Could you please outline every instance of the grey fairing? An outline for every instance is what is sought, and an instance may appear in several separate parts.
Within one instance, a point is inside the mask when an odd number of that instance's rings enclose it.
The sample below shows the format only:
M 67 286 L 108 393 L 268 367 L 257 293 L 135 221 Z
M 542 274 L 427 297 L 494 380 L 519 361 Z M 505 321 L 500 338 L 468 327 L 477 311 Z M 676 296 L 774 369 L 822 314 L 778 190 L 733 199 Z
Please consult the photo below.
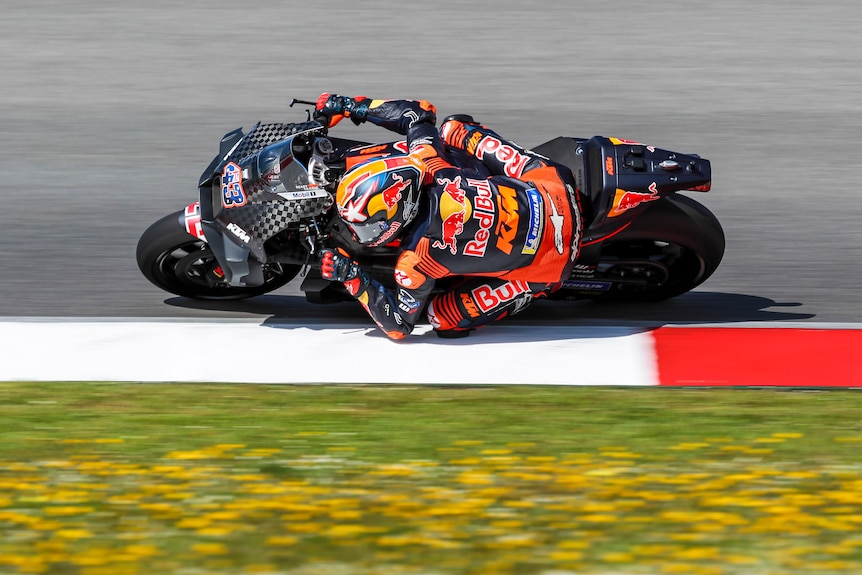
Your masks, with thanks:
M 264 283 L 262 264 L 252 257 L 248 249 L 235 243 L 217 228 L 208 222 L 202 222 L 202 227 L 211 249 L 216 256 L 230 285 L 236 287 L 248 287 L 260 285 Z

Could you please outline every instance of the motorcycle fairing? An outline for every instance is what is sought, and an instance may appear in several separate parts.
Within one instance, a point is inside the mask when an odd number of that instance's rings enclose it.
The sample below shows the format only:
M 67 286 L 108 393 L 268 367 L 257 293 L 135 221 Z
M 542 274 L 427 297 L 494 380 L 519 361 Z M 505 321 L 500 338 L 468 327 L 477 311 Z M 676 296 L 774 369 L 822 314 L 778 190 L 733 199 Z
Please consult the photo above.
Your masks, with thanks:
M 315 131 L 323 132 L 323 126 L 315 121 L 295 124 L 258 124 L 245 135 L 240 129 L 226 134 L 222 140 L 219 153 L 201 177 L 199 186 L 201 213 L 201 228 L 232 286 L 253 286 L 262 282 L 262 265 L 268 261 L 264 243 L 296 221 L 320 213 L 332 203 L 331 195 L 308 181 L 307 162 L 312 151 L 294 145 L 297 135 Z M 237 166 L 241 181 L 237 184 L 242 190 L 242 202 L 230 202 L 224 178 L 237 171 L 232 166 Z M 297 158 L 295 152 L 307 157 Z M 232 194 L 237 194 L 237 188 L 232 188 Z

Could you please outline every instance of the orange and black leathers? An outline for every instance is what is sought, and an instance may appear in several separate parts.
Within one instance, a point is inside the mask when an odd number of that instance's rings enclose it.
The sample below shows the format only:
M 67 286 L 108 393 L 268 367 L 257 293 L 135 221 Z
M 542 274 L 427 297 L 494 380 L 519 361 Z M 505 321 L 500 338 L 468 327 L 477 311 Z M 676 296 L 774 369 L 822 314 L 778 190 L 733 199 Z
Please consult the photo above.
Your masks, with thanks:
M 362 276 L 344 284 L 363 304 L 380 328 L 396 340 L 411 332 L 438 279 L 451 276 L 478 276 L 464 281 L 455 291 L 436 298 L 429 307 L 429 318 L 437 330 L 467 330 L 522 310 L 531 297 L 546 291 L 567 276 L 577 254 L 581 225 L 574 182 L 570 172 L 478 125 L 449 121 L 437 131 L 433 106 L 422 101 L 373 101 L 367 106 L 366 120 L 406 136 L 410 153 L 423 161 L 426 170 L 422 200 L 424 208 L 402 236 L 402 252 L 395 269 L 396 292 Z M 476 159 L 455 166 L 457 154 L 447 152 L 444 143 Z

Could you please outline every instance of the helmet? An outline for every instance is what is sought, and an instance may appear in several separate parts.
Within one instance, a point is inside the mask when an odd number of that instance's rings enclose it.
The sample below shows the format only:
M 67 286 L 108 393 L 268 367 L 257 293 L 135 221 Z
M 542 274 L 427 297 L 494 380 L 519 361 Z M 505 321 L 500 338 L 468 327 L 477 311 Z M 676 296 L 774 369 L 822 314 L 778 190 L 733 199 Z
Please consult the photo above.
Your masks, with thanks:
M 369 247 L 381 245 L 393 239 L 415 217 L 418 207 L 418 194 L 425 172 L 423 163 L 415 157 L 406 155 L 376 158 L 352 167 L 341 178 L 337 188 L 336 199 L 339 215 L 351 231 L 358 242 Z

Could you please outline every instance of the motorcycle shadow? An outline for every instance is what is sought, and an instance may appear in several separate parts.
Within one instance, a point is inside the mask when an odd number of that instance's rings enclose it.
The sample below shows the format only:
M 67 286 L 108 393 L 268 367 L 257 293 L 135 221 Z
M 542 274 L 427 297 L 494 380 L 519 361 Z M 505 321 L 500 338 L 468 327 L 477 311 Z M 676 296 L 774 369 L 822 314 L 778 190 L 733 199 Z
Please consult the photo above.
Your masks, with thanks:
M 451 340 L 436 338 L 429 330 L 418 337 L 423 341 L 451 345 L 482 343 L 568 339 L 582 332 L 571 328 L 584 328 L 583 337 L 616 337 L 627 330 L 648 331 L 670 325 L 754 322 L 798 322 L 814 318 L 814 314 L 782 311 L 803 305 L 795 302 L 777 302 L 767 298 L 743 294 L 712 292 L 690 292 L 672 299 L 656 303 L 607 304 L 585 300 L 564 301 L 556 300 L 538 300 L 522 312 L 499 323 L 477 331 L 468 338 Z M 387 337 L 376 329 L 364 310 L 354 302 L 342 302 L 326 304 L 310 304 L 303 296 L 268 294 L 249 299 L 227 301 L 172 298 L 165 301 L 168 305 L 190 309 L 255 316 L 266 316 L 261 325 L 279 329 L 327 329 L 366 330 L 368 337 Z M 427 326 L 424 315 L 418 326 Z
M 627 304 L 595 302 L 582 300 L 566 301 L 537 301 L 523 315 L 524 320 L 535 314 L 536 318 L 568 325 L 619 325 L 633 327 L 659 327 L 671 325 L 754 322 L 795 322 L 812 319 L 816 314 L 787 311 L 782 310 L 803 306 L 798 302 L 778 302 L 768 298 L 744 294 L 694 291 L 660 302 Z M 514 316 L 513 321 L 522 316 Z

